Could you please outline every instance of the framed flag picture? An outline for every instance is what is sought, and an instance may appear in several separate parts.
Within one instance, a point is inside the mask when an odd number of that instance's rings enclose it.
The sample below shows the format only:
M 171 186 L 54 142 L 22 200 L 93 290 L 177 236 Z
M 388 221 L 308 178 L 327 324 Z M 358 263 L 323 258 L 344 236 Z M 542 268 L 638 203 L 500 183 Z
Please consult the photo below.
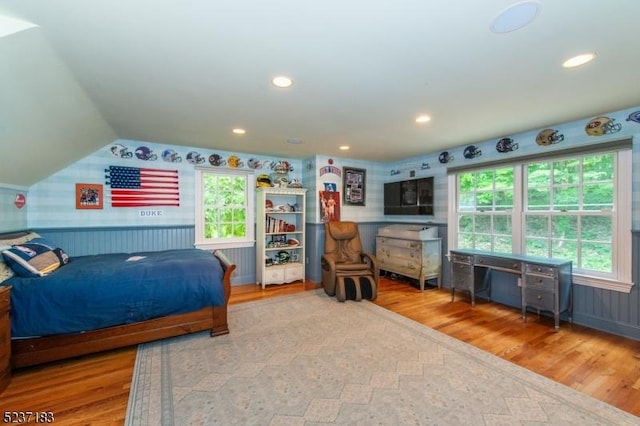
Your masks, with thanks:
M 103 186 L 100 184 L 76 183 L 76 209 L 103 209 Z
M 106 171 L 106 185 L 110 187 L 110 197 L 111 207 L 180 206 L 179 186 L 179 170 L 172 170 L 117 166 L 110 166 Z

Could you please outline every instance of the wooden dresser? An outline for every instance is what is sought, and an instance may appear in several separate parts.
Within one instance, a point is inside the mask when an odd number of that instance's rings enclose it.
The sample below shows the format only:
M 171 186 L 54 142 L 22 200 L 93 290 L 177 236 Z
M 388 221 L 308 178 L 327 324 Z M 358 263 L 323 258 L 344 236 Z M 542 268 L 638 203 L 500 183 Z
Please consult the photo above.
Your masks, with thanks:
M 0 392 L 2 392 L 8 385 L 11 379 L 11 343 L 10 320 L 9 314 L 10 312 L 10 287 L 0 287 Z
M 437 237 L 437 227 L 430 228 L 418 225 L 392 225 L 379 229 L 376 238 L 376 257 L 378 261 L 380 270 L 397 274 L 419 280 L 420 290 L 424 290 L 426 280 L 435 279 L 439 288 L 441 284 L 441 266 L 442 262 L 441 247 L 441 239 Z

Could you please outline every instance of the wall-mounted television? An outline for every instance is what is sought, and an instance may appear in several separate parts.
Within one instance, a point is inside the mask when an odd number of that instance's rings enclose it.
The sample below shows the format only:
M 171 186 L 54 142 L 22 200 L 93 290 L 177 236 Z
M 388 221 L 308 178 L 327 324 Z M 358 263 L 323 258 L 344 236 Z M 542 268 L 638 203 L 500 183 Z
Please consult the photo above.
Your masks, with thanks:
M 433 215 L 433 195 L 434 177 L 426 177 L 415 179 L 385 183 L 384 186 L 384 215 Z

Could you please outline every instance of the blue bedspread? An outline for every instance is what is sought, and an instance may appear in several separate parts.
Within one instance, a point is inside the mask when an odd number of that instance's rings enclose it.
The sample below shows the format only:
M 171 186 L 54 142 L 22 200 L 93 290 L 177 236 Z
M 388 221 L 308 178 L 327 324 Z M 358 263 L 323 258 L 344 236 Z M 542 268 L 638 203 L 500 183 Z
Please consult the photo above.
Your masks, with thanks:
M 223 271 L 221 264 L 210 252 L 194 249 L 183 249 L 155 252 L 135 253 L 141 260 L 130 260 L 134 254 L 111 254 L 77 257 L 48 276 L 36 278 L 25 278 L 15 277 L 5 281 L 0 285 L 11 285 L 11 323 L 12 337 L 41 336 L 85 331 L 140 321 L 171 314 L 184 313 L 200 309 L 206 306 L 220 306 L 224 304 Z

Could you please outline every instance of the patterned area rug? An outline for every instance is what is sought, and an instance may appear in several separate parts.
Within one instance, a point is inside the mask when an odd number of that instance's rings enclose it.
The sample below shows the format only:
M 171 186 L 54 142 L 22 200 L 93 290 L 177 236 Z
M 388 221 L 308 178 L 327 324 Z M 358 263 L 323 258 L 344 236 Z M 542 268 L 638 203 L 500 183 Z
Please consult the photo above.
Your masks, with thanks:
M 337 424 L 362 425 L 638 425 L 640 419 L 615 408 L 366 301 L 340 303 L 318 290 L 290 296 L 230 306 L 229 314 L 231 334 L 212 338 L 206 332 L 141 345 L 138 352 L 127 413 L 126 425 L 314 425 Z

